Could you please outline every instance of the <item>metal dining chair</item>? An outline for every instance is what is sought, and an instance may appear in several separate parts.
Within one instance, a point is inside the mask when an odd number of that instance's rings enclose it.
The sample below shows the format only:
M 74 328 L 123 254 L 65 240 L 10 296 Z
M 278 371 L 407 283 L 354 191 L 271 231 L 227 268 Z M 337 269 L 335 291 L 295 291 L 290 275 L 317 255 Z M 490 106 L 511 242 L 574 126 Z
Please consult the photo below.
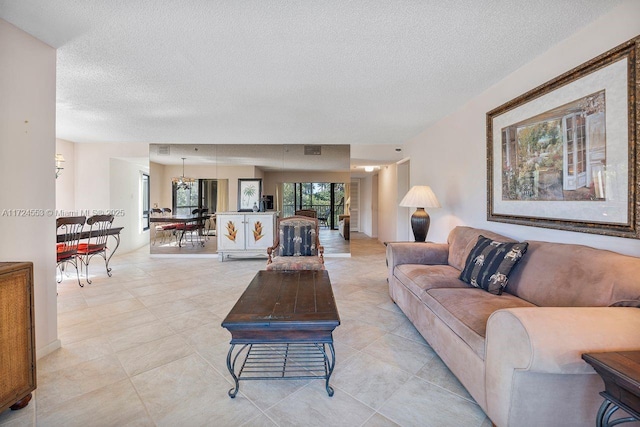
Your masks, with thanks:
M 61 217 L 56 219 L 56 232 L 58 236 L 63 236 L 63 241 L 56 245 L 57 268 L 60 273 L 57 283 L 61 283 L 63 278 L 64 266 L 71 263 L 76 269 L 78 284 L 81 287 L 85 286 L 81 282 L 78 267 L 78 261 L 80 261 L 78 254 L 79 239 L 85 223 L 86 216 L 75 216 L 73 217 Z
M 85 267 L 85 275 L 88 284 L 92 283 L 89 277 L 88 266 L 91 259 L 97 254 L 104 258 L 107 275 L 111 278 L 111 268 L 109 268 L 106 254 L 108 233 L 112 225 L 114 219 L 114 215 L 95 215 L 88 218 L 86 222 L 89 227 L 89 237 L 87 242 L 78 244 L 78 255 Z

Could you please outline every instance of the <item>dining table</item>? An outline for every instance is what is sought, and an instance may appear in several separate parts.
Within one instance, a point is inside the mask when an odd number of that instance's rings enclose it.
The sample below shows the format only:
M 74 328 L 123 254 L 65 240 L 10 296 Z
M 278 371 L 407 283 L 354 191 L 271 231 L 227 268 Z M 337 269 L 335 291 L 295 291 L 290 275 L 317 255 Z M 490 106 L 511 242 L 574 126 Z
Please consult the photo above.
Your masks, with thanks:
M 196 223 L 199 225 L 204 225 L 205 221 L 213 215 L 174 215 L 172 216 L 165 216 L 151 217 L 150 220 L 151 223 L 161 223 L 184 224 L 184 226 L 179 229 L 181 233 L 178 239 L 178 246 L 182 248 L 182 243 L 185 233 L 187 229 L 186 225 L 190 223 Z M 204 246 L 204 241 L 205 240 L 201 241 L 201 245 Z
M 110 271 L 109 262 L 113 255 L 114 255 L 120 244 L 120 232 L 125 227 L 113 227 L 104 232 L 109 236 L 114 238 L 116 242 L 116 246 L 111 250 L 109 256 L 105 259 L 106 267 L 107 271 Z M 93 230 L 93 234 L 90 230 L 83 230 L 80 234 L 79 240 L 85 240 L 96 236 L 97 232 Z M 61 243 L 65 242 L 69 235 L 61 234 L 57 234 L 57 243 Z

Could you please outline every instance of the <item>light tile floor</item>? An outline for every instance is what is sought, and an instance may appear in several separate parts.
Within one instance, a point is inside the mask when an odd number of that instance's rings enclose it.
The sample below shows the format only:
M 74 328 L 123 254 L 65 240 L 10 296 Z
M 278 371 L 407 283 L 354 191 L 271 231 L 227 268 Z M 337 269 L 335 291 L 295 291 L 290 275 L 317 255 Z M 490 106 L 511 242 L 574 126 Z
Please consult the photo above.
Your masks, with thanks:
M 354 232 L 351 242 L 352 258 L 326 258 L 342 323 L 334 333 L 337 361 L 331 381 L 336 395 L 328 397 L 322 380 L 276 381 L 241 381 L 239 395 L 231 400 L 227 394 L 233 383 L 225 364 L 231 335 L 219 325 L 256 272 L 264 267 L 265 260 L 231 260 L 150 258 L 149 247 L 113 258 L 113 278 L 103 275 L 97 258 L 92 266 L 93 284 L 80 288 L 72 275 L 58 286 L 58 328 L 63 347 L 38 361 L 38 388 L 31 403 L 24 410 L 0 412 L 0 426 L 269 426 L 491 426 L 490 421 L 452 374 L 389 298 L 387 290 L 384 245 Z

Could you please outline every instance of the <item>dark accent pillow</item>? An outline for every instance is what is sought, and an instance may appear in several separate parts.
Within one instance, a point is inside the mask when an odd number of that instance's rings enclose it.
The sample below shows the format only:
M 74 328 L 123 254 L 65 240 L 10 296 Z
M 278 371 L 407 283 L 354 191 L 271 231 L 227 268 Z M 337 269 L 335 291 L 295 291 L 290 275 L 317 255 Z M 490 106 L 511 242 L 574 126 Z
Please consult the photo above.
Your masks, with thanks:
M 613 303 L 608 306 L 610 307 L 631 307 L 640 308 L 640 300 L 621 300 L 623 301 L 618 301 Z
M 505 243 L 495 241 L 480 235 L 476 244 L 469 254 L 466 261 L 465 266 L 460 276 L 461 280 L 472 285 L 472 286 L 481 288 L 495 295 L 501 295 L 503 290 L 507 285 L 509 273 L 526 252 L 528 245 L 526 242 L 518 243 Z

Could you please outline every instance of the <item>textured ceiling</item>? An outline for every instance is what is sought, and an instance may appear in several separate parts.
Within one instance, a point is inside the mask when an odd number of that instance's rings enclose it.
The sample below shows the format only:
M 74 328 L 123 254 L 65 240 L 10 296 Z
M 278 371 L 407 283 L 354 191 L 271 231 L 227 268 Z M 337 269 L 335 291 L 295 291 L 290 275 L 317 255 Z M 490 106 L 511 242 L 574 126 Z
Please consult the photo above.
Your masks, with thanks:
M 615 0 L 405 0 L 334 1 L 204 0 L 0 0 L 0 17 L 58 49 L 57 78 L 57 137 L 77 142 L 122 142 L 259 144 L 400 144 L 619 3 Z
M 151 144 L 149 151 L 149 161 L 165 165 L 182 165 L 183 157 L 185 165 L 200 165 L 235 166 L 239 165 L 256 166 L 265 171 L 313 171 L 350 172 L 350 145 L 284 145 L 262 144 L 258 145 L 218 144 Z M 306 150 L 307 147 L 313 149 L 311 153 Z

